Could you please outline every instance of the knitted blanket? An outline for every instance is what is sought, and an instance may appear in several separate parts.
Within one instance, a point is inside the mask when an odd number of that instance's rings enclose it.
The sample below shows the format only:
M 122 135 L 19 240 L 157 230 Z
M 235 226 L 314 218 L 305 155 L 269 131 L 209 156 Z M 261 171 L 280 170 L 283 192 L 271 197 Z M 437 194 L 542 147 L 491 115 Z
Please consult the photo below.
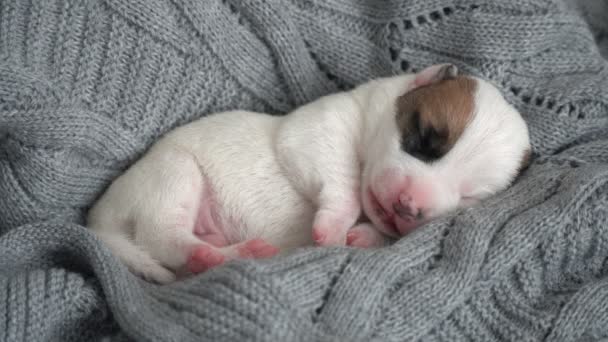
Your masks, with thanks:
M 608 63 L 600 53 L 606 49 L 608 7 L 603 1 L 517 0 L 508 1 L 428 0 L 282 0 L 0 0 L 0 341 L 91 341 L 95 340 L 192 341 L 590 341 L 608 337 Z M 534 162 L 512 187 L 475 207 L 433 221 L 389 247 L 375 250 L 343 248 L 304 248 L 287 257 L 233 262 L 193 278 L 166 286 L 152 285 L 134 276 L 82 225 L 85 212 L 113 179 L 144 153 L 153 141 L 172 128 L 208 114 L 229 109 L 250 109 L 280 115 L 319 96 L 351 87 L 372 78 L 417 70 L 432 63 L 454 62 L 461 70 L 491 80 L 529 122 L 534 150 Z

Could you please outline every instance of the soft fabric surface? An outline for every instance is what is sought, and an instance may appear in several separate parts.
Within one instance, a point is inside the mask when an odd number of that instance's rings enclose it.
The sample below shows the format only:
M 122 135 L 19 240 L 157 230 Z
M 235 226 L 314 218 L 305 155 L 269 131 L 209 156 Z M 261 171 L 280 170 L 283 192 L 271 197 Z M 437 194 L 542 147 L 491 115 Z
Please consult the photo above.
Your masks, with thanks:
M 65 0 L 49 1 L 0 1 L 0 341 L 86 341 L 102 339 L 157 341 L 589 341 L 608 336 L 608 71 L 595 39 L 605 37 L 607 8 L 602 1 L 528 0 L 483 2 L 422 0 L 400 1 L 343 0 L 264 1 L 208 0 Z M 413 70 L 439 62 L 454 62 L 464 71 L 492 80 L 530 123 L 535 161 L 513 187 L 481 205 L 431 223 L 386 249 L 358 250 L 343 248 L 304 248 L 291 256 L 262 261 L 239 261 L 171 286 L 156 286 L 135 278 L 83 225 L 84 213 L 110 182 L 167 130 L 207 114 L 229 109 L 249 109 L 280 114 L 315 98 L 373 78 Z

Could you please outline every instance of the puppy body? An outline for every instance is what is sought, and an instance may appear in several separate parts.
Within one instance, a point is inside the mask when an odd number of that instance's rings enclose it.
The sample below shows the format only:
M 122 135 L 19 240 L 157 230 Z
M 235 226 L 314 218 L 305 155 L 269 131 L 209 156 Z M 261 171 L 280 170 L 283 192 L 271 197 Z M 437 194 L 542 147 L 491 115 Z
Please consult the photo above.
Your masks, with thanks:
M 282 174 L 271 144 L 279 122 L 268 115 L 246 112 L 230 112 L 211 116 L 174 130 L 161 139 L 136 163 L 117 179 L 89 213 L 89 226 L 137 273 L 157 281 L 171 280 L 172 276 L 165 268 L 176 270 L 185 264 L 194 247 L 204 242 L 220 248 L 256 237 L 265 238 L 274 245 L 285 245 L 308 238 L 302 227 L 312 214 L 311 205 L 291 187 L 289 180 Z M 226 252 L 238 253 L 227 248 Z
M 403 236 L 419 224 L 460 206 L 468 205 L 505 188 L 515 176 L 529 145 L 527 128 L 520 116 L 491 85 L 479 79 L 468 78 L 471 90 L 457 83 L 454 66 L 437 64 L 418 73 L 378 79 L 364 84 L 352 90 L 323 97 L 283 117 L 245 111 L 224 112 L 205 117 L 171 131 L 154 144 L 146 154 L 115 181 L 89 212 L 88 225 L 133 272 L 153 281 L 168 282 L 184 271 L 197 273 L 233 258 L 270 256 L 296 247 L 310 245 L 348 245 L 364 247 L 384 245 L 386 236 Z M 451 91 L 455 93 L 434 104 L 433 100 Z M 436 114 L 458 108 L 457 113 Z M 463 123 L 454 124 L 454 117 L 459 117 Z

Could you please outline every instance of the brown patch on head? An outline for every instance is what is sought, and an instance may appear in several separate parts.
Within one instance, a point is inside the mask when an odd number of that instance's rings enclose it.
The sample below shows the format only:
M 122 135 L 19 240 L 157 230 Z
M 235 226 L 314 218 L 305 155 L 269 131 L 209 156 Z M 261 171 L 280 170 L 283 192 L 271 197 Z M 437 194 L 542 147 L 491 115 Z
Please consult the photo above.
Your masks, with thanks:
M 477 84 L 474 79 L 463 76 L 447 79 L 418 88 L 404 94 L 396 100 L 397 113 L 396 118 L 397 124 L 402 136 L 401 141 L 402 149 L 409 154 L 424 161 L 432 161 L 441 158 L 451 149 L 461 136 L 472 117 L 474 108 L 474 94 Z

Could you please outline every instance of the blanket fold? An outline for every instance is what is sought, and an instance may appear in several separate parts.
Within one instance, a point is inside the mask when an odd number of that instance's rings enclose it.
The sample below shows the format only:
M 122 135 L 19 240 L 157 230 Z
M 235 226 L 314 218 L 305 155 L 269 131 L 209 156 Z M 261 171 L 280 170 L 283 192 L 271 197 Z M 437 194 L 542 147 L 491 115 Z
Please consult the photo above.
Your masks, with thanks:
M 173 0 L 58 0 L 42 1 L 0 0 L 0 341 L 81 341 L 85 340 L 198 341 L 590 341 L 608 337 L 608 266 L 608 64 L 604 57 L 608 27 L 596 18 L 608 16 L 608 8 L 599 1 L 527 0 L 497 2 L 418 0 L 377 2 L 364 0 L 293 1 Z M 512 187 L 477 206 L 434 221 L 386 248 L 371 251 L 346 248 L 304 248 L 288 256 L 266 260 L 241 260 L 166 287 L 150 284 L 130 274 L 115 256 L 83 226 L 86 210 L 114 179 L 164 133 L 195 118 L 230 109 L 248 109 L 280 115 L 303 103 L 376 77 L 418 70 L 431 63 L 453 62 L 462 70 L 493 81 L 529 123 L 535 159 Z

